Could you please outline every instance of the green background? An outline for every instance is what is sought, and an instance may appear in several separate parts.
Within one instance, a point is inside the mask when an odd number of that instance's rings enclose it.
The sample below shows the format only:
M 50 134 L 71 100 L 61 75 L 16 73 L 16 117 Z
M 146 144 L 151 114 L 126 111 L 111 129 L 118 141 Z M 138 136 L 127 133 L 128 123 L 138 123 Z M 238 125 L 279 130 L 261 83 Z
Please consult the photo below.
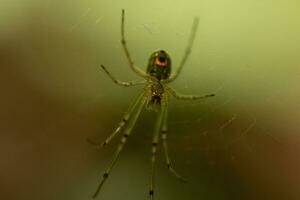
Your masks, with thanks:
M 169 150 L 175 167 L 189 182 L 185 184 L 178 182 L 166 169 L 162 150 L 157 163 L 155 199 L 192 200 L 200 199 L 215 200 L 256 199 L 287 200 L 300 199 L 300 147 L 299 126 L 300 114 L 300 85 L 300 2 L 295 0 L 258 0 L 254 1 L 222 0 L 157 0 L 147 1 L 131 0 L 99 1 L 91 0 L 84 1 L 70 0 L 61 1 L 41 0 L 0 0 L 0 133 L 0 199 L 11 200 L 75 200 L 90 199 L 105 169 L 113 155 L 119 139 L 115 140 L 104 149 L 96 150 L 86 142 L 86 137 L 102 142 L 116 126 L 132 100 L 142 91 L 142 87 L 123 88 L 114 84 L 99 67 L 102 63 L 120 80 L 135 80 L 140 78 L 130 70 L 120 43 L 121 8 L 126 10 L 126 35 L 130 51 L 136 63 L 142 68 L 146 68 L 148 58 L 154 50 L 163 49 L 169 52 L 173 62 L 173 68 L 177 67 L 183 54 L 194 16 L 198 16 L 200 20 L 197 35 L 191 55 L 179 78 L 171 85 L 183 94 L 205 94 L 216 93 L 216 97 L 201 101 L 179 101 L 171 98 L 169 113 Z M 144 111 L 141 116 L 128 143 L 98 199 L 148 199 L 151 138 L 155 120 L 155 113 Z

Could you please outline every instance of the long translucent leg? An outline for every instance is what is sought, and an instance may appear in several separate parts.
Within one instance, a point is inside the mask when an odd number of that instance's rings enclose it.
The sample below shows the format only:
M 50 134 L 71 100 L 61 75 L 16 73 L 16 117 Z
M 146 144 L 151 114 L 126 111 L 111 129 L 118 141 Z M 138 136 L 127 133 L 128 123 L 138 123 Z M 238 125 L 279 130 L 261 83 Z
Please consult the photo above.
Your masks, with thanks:
M 162 129 L 161 130 L 161 136 L 163 144 L 164 151 L 165 155 L 166 161 L 167 166 L 170 172 L 174 174 L 176 178 L 177 178 L 181 181 L 186 182 L 186 179 L 179 175 L 173 167 L 171 163 L 168 151 L 167 136 L 167 129 L 168 131 L 167 124 L 167 115 L 168 103 L 166 103 L 166 112 L 164 116 Z
M 93 145 L 99 148 L 102 147 L 106 146 L 122 129 L 126 124 L 130 118 L 133 113 L 140 103 L 142 98 L 144 97 L 144 93 L 138 96 L 138 97 L 130 107 L 128 111 L 125 114 L 122 119 L 119 123 L 117 128 L 114 130 L 112 134 L 108 136 L 108 137 L 105 141 L 101 143 L 102 142 L 97 142 L 90 140 L 92 139 L 87 139 L 88 142 Z
M 109 166 L 106 170 L 100 183 L 96 191 L 93 196 L 93 198 L 96 198 L 98 195 L 103 185 L 107 179 L 113 167 L 118 159 L 120 154 L 123 149 L 123 147 L 127 141 L 127 139 L 130 135 L 133 128 L 140 114 L 145 103 L 146 98 L 141 98 L 143 99 L 139 99 L 137 109 L 136 107 L 135 111 L 130 119 L 129 118 L 128 125 L 124 131 L 124 132 L 119 145 L 115 153 L 115 155 Z
M 125 53 L 129 63 L 130 68 L 139 75 L 145 78 L 148 77 L 146 73 L 147 72 L 145 72 L 141 69 L 137 67 L 134 63 L 134 62 L 131 57 L 126 43 L 125 36 L 125 30 L 124 26 L 125 22 L 125 11 L 126 10 L 122 9 L 122 14 L 121 31 L 121 42 Z
M 143 84 L 145 84 L 145 81 L 138 81 L 140 82 L 134 81 L 130 81 L 126 82 L 117 80 L 106 68 L 104 65 L 101 65 L 101 67 L 111 79 L 113 82 L 121 86 L 127 87 L 132 86 Z
M 183 95 L 178 93 L 173 89 L 169 87 L 168 86 L 168 91 L 176 98 L 180 100 L 193 100 L 204 99 L 206 98 L 215 96 L 215 94 L 201 95 L 202 96 L 198 95 Z
M 164 101 L 162 101 L 162 106 L 157 119 L 154 131 L 154 133 L 152 141 L 152 149 L 151 154 L 152 152 L 151 161 L 151 174 L 149 195 L 150 195 L 150 200 L 153 200 L 154 192 L 154 169 L 156 158 L 157 148 L 159 141 L 159 137 L 161 130 L 164 118 L 164 116 L 166 113 L 166 108 L 167 110 L 166 104 L 166 100 L 168 99 L 164 99 Z
M 184 55 L 175 73 L 171 75 L 169 79 L 168 79 L 165 81 L 170 82 L 176 79 L 180 73 L 189 56 L 191 52 L 192 48 L 195 38 L 197 31 L 199 20 L 199 18 L 195 18 L 193 24 L 192 28 L 188 42 L 187 47 L 186 47 Z

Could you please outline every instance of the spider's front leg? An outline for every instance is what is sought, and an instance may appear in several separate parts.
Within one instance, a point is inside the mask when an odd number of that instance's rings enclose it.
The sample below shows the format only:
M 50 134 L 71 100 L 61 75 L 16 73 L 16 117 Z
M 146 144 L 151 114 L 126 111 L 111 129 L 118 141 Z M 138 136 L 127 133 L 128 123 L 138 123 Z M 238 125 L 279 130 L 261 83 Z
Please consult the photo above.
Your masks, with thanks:
M 167 131 L 167 124 L 166 126 L 168 103 L 168 97 L 166 94 L 162 100 L 161 110 L 159 111 L 159 115 L 157 119 L 154 131 L 152 142 L 152 146 L 151 153 L 152 153 L 151 160 L 151 177 L 149 194 L 150 196 L 150 200 L 153 200 L 154 196 L 154 178 L 155 172 L 154 168 L 155 164 L 157 151 L 157 147 L 159 143 L 160 134 L 162 133 L 161 137 L 162 137 L 163 142 L 163 146 L 165 153 L 166 161 L 168 169 L 180 180 L 184 182 L 187 181 L 179 175 L 173 168 L 170 161 L 168 153 L 166 137 Z
M 152 142 L 152 146 L 151 151 L 152 154 L 151 159 L 151 174 L 149 195 L 150 195 L 150 200 L 153 200 L 154 194 L 154 169 L 156 158 L 157 151 L 157 147 L 159 142 L 159 137 L 166 112 L 167 107 L 166 104 L 166 98 L 162 98 L 161 107 L 155 126 L 154 131 Z
M 124 115 L 118 125 L 115 129 L 111 135 L 109 135 L 105 141 L 101 143 L 102 142 L 97 142 L 92 140 L 88 138 L 87 141 L 91 144 L 98 148 L 103 147 L 107 145 L 123 128 L 128 122 L 131 117 L 134 113 L 139 105 L 142 99 L 143 97 L 144 99 L 144 93 L 142 93 L 132 104 L 128 110 Z
M 123 149 L 124 146 L 127 141 L 127 140 L 131 133 L 134 126 L 135 125 L 138 118 L 146 101 L 146 99 L 144 96 L 144 92 L 143 95 L 140 97 L 139 97 L 137 101 L 136 106 L 132 112 L 132 117 L 129 118 L 127 127 L 125 129 L 119 145 L 116 150 L 115 155 L 109 166 L 103 175 L 102 179 L 97 188 L 95 194 L 94 192 L 93 198 L 96 198 L 98 195 L 104 183 L 107 179 L 113 167 L 118 159 L 120 154 Z
M 171 163 L 168 151 L 167 136 L 167 130 L 168 132 L 167 124 L 168 106 L 168 102 L 166 102 L 166 112 L 164 116 L 163 123 L 161 130 L 161 136 L 163 144 L 163 145 L 165 156 L 167 166 L 170 172 L 174 174 L 177 179 L 181 181 L 186 182 L 186 179 L 179 175 L 173 167 Z

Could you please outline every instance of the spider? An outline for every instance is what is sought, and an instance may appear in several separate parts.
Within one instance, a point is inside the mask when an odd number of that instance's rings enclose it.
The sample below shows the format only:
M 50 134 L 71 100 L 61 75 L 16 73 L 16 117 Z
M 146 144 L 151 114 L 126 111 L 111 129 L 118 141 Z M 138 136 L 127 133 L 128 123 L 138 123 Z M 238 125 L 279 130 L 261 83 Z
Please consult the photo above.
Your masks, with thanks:
M 151 200 L 153 200 L 154 194 L 154 169 L 157 151 L 157 147 L 161 137 L 167 166 L 170 172 L 174 174 L 176 178 L 186 183 L 186 180 L 176 172 L 172 166 L 169 156 L 167 141 L 167 115 L 169 96 L 171 95 L 180 100 L 193 100 L 202 99 L 215 96 L 214 94 L 204 95 L 205 96 L 191 95 L 183 95 L 176 92 L 175 90 L 168 86 L 168 84 L 176 79 L 180 73 L 191 51 L 197 30 L 199 19 L 195 18 L 184 55 L 175 73 L 171 74 L 171 60 L 169 54 L 163 50 L 158 50 L 152 53 L 150 56 L 146 71 L 144 71 L 135 65 L 129 52 L 125 38 L 124 21 L 125 23 L 125 9 L 122 10 L 121 31 L 121 43 L 131 69 L 145 80 L 141 82 L 137 82 L 133 81 L 129 82 L 119 81 L 108 71 L 104 65 L 100 65 L 104 71 L 110 78 L 114 82 L 118 85 L 126 87 L 143 84 L 145 85 L 144 90 L 133 103 L 125 114 L 115 130 L 113 132 L 103 143 L 100 143 L 89 140 L 90 143 L 99 147 L 104 147 L 117 135 L 122 132 L 123 134 L 120 143 L 110 164 L 104 173 L 102 179 L 97 188 L 93 196 L 93 199 L 97 197 L 103 185 L 107 179 L 121 152 L 130 135 L 135 124 L 144 106 L 149 110 L 153 111 L 158 113 L 158 117 L 154 128 L 151 153 L 151 174 L 149 194 Z

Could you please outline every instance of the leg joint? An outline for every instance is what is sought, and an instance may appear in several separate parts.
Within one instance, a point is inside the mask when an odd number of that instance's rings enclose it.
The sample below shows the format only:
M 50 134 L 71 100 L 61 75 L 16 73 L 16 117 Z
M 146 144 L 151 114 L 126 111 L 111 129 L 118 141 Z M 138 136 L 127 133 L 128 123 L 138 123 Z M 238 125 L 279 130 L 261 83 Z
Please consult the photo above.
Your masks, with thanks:
M 149 192 L 150 196 L 153 196 L 154 194 L 154 190 L 152 188 Z
M 104 173 L 103 176 L 103 178 L 107 178 L 109 174 L 108 173 Z
M 155 147 L 157 147 L 158 143 L 156 142 L 152 142 L 152 146 Z

